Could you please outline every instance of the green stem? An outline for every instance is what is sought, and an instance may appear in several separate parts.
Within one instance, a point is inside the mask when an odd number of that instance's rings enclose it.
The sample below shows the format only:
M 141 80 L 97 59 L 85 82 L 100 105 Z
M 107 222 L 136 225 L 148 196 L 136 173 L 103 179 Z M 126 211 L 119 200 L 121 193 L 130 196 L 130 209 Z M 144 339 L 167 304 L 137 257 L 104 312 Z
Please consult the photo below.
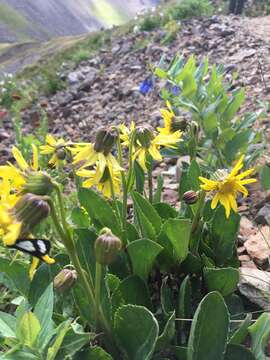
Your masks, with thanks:
M 111 193 L 114 205 L 118 219 L 119 223 L 122 224 L 122 220 L 119 208 L 117 202 L 117 200 L 115 194 L 113 182 L 110 174 L 109 178 Z
M 96 308 L 96 324 L 98 329 L 99 317 L 100 302 L 101 288 L 102 265 L 97 262 L 96 262 L 96 266 L 95 281 L 95 290 Z
M 152 203 L 153 201 L 153 176 L 152 172 L 153 168 L 152 165 L 152 161 L 147 164 L 148 183 L 149 193 L 149 202 Z
M 60 187 L 56 182 L 53 182 L 53 185 L 56 191 L 57 197 L 58 198 L 60 211 L 61 219 L 63 226 L 68 233 L 69 233 L 69 228 L 66 219 L 65 209 L 62 195 Z
M 191 234 L 195 234 L 193 233 L 196 232 L 201 216 L 202 211 L 204 206 L 205 195 L 206 195 L 204 191 L 201 191 L 199 194 L 199 200 L 198 207 L 192 222 L 191 233 Z
M 78 275 L 81 280 L 88 299 L 91 305 L 91 309 L 98 309 L 96 316 L 99 320 L 96 326 L 100 323 L 110 343 L 108 346 L 110 346 L 113 352 L 117 352 L 117 348 L 114 341 L 110 325 L 107 320 L 101 307 L 97 305 L 95 290 L 93 280 L 90 273 L 87 276 L 81 265 L 80 261 L 75 248 L 74 243 L 68 230 L 68 227 L 63 229 L 58 220 L 58 219 L 54 204 L 51 198 L 48 197 L 47 200 L 50 206 L 51 210 L 51 216 L 54 223 L 56 229 L 62 241 L 65 246 L 71 260 Z M 59 203 L 63 204 L 61 192 L 59 192 Z M 62 211 L 61 218 L 64 214 L 64 209 L 62 206 Z M 67 224 L 65 220 L 62 225 Z
M 123 239 L 127 240 L 127 226 L 126 222 L 127 218 L 127 206 L 128 192 L 126 179 L 125 172 L 123 165 L 122 149 L 121 146 L 120 137 L 118 134 L 117 140 L 118 156 L 118 160 L 120 165 L 123 170 L 121 170 L 121 176 L 122 186 L 123 198 L 122 203 L 123 201 L 122 214 L 122 219 L 123 235 Z

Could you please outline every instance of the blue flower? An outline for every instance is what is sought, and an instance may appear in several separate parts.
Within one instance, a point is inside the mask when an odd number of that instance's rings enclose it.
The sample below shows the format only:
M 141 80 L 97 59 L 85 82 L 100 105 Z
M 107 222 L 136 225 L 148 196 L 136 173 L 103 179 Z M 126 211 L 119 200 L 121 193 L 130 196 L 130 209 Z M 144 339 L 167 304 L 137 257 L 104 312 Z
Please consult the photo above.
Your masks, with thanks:
M 150 77 L 146 78 L 140 85 L 139 90 L 143 95 L 145 95 L 153 89 L 154 84 L 153 79 L 152 77 Z
M 176 85 L 172 87 L 172 91 L 173 95 L 177 96 L 178 94 L 179 96 L 180 90 L 179 86 L 176 86 Z

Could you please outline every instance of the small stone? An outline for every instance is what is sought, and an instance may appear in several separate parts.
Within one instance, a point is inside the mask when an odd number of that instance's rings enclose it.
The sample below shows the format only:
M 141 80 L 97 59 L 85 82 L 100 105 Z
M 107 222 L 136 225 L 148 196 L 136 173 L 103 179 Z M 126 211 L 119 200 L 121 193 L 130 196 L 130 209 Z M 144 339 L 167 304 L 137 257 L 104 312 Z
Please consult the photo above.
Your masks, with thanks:
M 255 217 L 255 221 L 259 224 L 266 225 L 270 222 L 270 204 L 265 204 L 259 211 Z

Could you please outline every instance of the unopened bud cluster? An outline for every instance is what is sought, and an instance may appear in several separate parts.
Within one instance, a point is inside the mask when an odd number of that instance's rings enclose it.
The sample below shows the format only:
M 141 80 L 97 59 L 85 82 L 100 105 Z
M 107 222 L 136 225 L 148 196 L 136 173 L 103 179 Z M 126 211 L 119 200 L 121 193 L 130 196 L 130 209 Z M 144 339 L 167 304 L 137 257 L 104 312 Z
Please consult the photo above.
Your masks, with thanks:
M 94 150 L 97 152 L 101 152 L 105 155 L 108 155 L 111 151 L 115 143 L 117 136 L 117 131 L 112 128 L 102 128 L 97 132 L 94 146 Z
M 120 250 L 121 250 L 122 244 L 120 239 L 112 233 L 110 229 L 106 228 L 104 228 L 96 240 L 95 245 L 95 250 L 96 260 L 99 264 L 104 265 L 109 265 L 115 261 Z
M 188 191 L 183 194 L 183 200 L 187 205 L 191 205 L 196 203 L 198 200 L 198 192 L 196 192 L 192 190 Z
M 55 276 L 54 281 L 54 287 L 57 291 L 62 292 L 64 292 L 72 288 L 75 283 L 77 279 L 77 273 L 75 270 L 67 269 L 63 269 Z
M 29 193 L 22 196 L 17 202 L 13 209 L 13 215 L 18 221 L 22 223 L 22 234 L 20 235 L 26 234 L 43 220 L 49 216 L 50 212 L 50 208 L 46 200 L 42 197 L 34 194 Z

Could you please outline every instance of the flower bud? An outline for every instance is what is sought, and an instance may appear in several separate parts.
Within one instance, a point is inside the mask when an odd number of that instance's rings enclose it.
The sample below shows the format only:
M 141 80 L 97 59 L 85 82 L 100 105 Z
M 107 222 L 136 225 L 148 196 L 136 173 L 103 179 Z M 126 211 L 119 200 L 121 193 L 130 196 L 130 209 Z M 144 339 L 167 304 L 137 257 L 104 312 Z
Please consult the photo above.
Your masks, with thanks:
M 142 125 L 144 126 L 139 126 L 136 130 L 136 140 L 138 140 L 142 147 L 147 148 L 149 148 L 154 137 L 154 131 L 152 127 L 148 125 Z
M 184 131 L 185 131 L 186 128 L 188 124 L 187 120 L 183 118 L 179 117 L 175 117 L 172 122 L 171 127 L 171 132 L 174 132 L 179 130 Z
M 96 240 L 95 243 L 95 250 L 96 260 L 99 264 L 104 265 L 108 265 L 112 263 L 116 260 L 117 255 L 121 248 L 122 244 L 120 239 L 112 233 L 110 229 L 106 228 L 105 228 L 101 230 L 100 234 Z
M 72 288 L 75 283 L 77 279 L 77 273 L 75 270 L 67 269 L 63 269 L 55 276 L 53 284 L 54 284 L 54 288 L 61 293 L 66 291 Z
M 67 154 L 66 151 L 65 146 L 61 145 L 57 147 L 56 150 L 56 154 L 55 152 L 57 159 L 61 160 L 65 160 Z
M 192 190 L 188 191 L 183 194 L 183 201 L 188 205 L 195 204 L 198 200 L 198 193 Z
M 116 140 L 117 136 L 117 134 L 115 130 L 111 128 L 102 128 L 97 132 L 94 146 L 94 150 L 97 152 L 101 152 L 105 155 L 108 155 L 111 151 Z
M 26 182 L 23 186 L 22 194 L 23 193 L 31 193 L 37 195 L 48 195 L 52 192 L 53 188 L 51 177 L 44 172 L 29 172 L 26 177 Z
M 49 216 L 50 212 L 50 208 L 47 202 L 43 197 L 29 193 L 22 196 L 17 202 L 12 210 L 13 214 L 17 220 L 17 221 L 22 223 L 21 232 L 22 230 L 21 236 L 29 232 L 37 225 L 43 220 Z

